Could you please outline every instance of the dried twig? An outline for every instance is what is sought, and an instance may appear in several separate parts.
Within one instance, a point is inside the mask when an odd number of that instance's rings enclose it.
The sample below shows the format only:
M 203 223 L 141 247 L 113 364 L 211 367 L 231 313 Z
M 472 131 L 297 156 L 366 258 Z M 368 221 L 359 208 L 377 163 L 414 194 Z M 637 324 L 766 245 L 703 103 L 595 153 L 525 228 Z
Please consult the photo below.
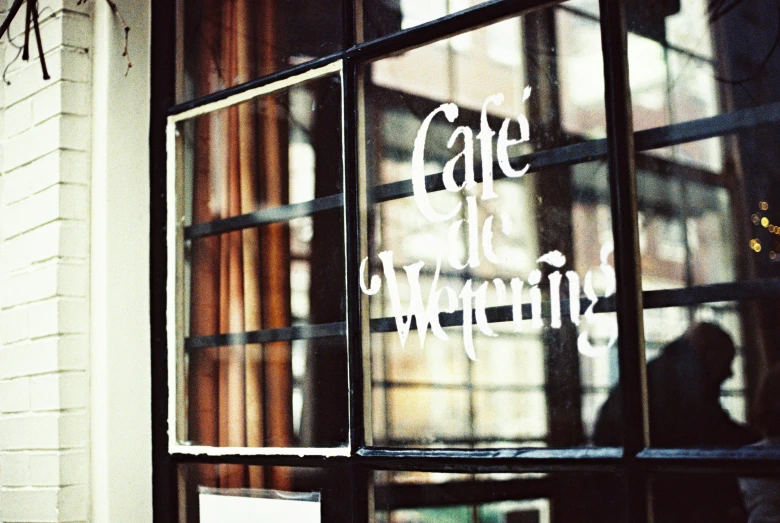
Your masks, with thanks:
M 34 33 L 44 80 L 50 79 L 43 48 L 40 27 L 40 17 L 37 4 L 39 0 L 14 0 L 5 18 L 0 26 L 0 39 L 5 34 L 24 3 L 26 2 L 25 27 L 24 34 L 24 43 L 21 49 L 22 60 L 28 61 L 30 57 L 29 48 L 31 26 Z M 127 65 L 125 76 L 129 73 L 132 63 L 129 56 L 129 36 L 130 28 L 114 0 L 105 0 L 112 12 L 119 20 L 123 26 L 124 40 L 124 48 L 122 54 L 126 59 Z M 88 0 L 78 0 L 77 5 L 85 4 Z M 4 81 L 7 67 L 3 74 Z M 11 41 L 10 32 L 8 41 Z
M 129 55 L 129 36 L 130 28 L 114 0 L 105 0 L 112 12 L 119 20 L 123 27 L 124 37 L 124 48 L 122 54 L 126 59 L 127 65 L 125 73 L 126 77 L 130 69 L 133 65 Z M 78 0 L 77 5 L 85 4 L 88 0 Z

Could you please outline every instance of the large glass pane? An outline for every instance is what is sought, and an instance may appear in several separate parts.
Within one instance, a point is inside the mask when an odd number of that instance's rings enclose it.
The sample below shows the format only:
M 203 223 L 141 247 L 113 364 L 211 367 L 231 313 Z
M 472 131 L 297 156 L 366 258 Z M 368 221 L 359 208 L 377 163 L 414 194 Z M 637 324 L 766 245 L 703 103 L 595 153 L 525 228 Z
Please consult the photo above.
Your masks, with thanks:
M 366 342 L 371 359 L 371 433 L 375 445 L 475 447 L 533 445 L 566 446 L 584 444 L 591 431 L 593 412 L 617 378 L 615 317 L 599 308 L 614 291 L 609 194 L 604 162 L 590 161 L 604 144 L 588 139 L 604 135 L 603 84 L 576 82 L 572 69 L 581 60 L 600 68 L 598 17 L 555 6 L 372 63 L 365 68 L 365 142 L 367 205 L 365 262 L 360 276 L 370 319 Z M 488 45 L 495 30 L 506 35 L 493 47 Z M 595 37 L 596 45 L 578 45 Z
M 778 6 L 757 1 L 719 2 L 684 0 L 677 2 L 655 2 L 629 17 L 629 58 L 635 129 L 662 128 L 637 134 L 638 215 L 643 289 L 651 292 L 644 301 L 654 307 L 660 302 L 670 308 L 647 311 L 645 328 L 650 372 L 651 441 L 658 446 L 733 446 L 753 438 L 725 417 L 724 409 L 736 424 L 750 419 L 751 400 L 765 363 L 776 361 L 780 348 L 775 332 L 780 316 L 776 302 L 780 292 L 780 219 L 778 138 L 780 134 L 780 57 L 777 52 Z M 723 423 L 702 420 L 698 429 L 668 433 L 660 406 L 671 397 L 687 397 L 697 414 L 720 418 Z M 673 392 L 656 377 L 673 371 L 686 376 L 687 387 Z M 713 325 L 698 333 L 686 330 L 703 322 Z
M 183 444 L 224 447 L 332 447 L 347 444 L 347 378 L 344 220 L 341 193 L 343 184 L 340 87 L 338 76 L 329 76 L 177 123 L 177 162 L 183 178 L 184 236 L 181 282 L 183 348 L 179 355 L 178 438 Z
M 343 41 L 342 0 L 261 0 L 181 0 L 180 5 L 182 38 L 180 36 L 178 99 L 182 101 L 210 94 L 341 50 Z

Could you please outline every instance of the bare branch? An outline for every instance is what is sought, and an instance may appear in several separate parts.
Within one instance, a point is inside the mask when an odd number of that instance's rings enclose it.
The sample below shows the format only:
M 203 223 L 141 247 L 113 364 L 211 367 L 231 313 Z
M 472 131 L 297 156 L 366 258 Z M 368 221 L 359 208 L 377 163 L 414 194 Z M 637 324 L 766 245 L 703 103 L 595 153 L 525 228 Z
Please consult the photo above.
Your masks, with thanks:
M 126 77 L 130 69 L 133 65 L 129 55 L 129 38 L 130 28 L 114 0 L 105 0 L 112 12 L 119 20 L 122 26 L 124 35 L 124 48 L 122 54 L 126 59 L 127 65 L 125 73 Z M 77 5 L 85 4 L 88 0 L 78 0 Z

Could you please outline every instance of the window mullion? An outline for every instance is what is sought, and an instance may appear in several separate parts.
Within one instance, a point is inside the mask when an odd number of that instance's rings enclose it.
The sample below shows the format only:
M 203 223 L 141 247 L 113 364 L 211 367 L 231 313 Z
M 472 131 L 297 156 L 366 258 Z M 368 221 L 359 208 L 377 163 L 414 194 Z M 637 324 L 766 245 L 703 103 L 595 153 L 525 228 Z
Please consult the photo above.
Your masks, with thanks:
M 625 6 L 621 0 L 600 0 L 601 26 L 605 84 L 605 104 L 607 124 L 608 158 L 613 234 L 615 244 L 616 304 L 619 339 L 619 360 L 622 413 L 626 492 L 627 521 L 648 521 L 649 500 L 647 477 L 640 468 L 635 456 L 649 444 L 647 389 L 645 363 L 641 274 L 637 211 L 637 190 L 631 97 L 628 72 L 627 35 Z

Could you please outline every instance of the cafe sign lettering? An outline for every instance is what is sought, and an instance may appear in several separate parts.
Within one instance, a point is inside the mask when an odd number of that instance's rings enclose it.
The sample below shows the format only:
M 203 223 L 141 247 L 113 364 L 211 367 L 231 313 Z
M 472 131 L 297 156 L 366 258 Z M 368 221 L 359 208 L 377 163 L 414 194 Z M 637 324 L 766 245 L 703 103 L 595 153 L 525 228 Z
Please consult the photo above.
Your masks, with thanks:
M 582 279 L 574 270 L 563 271 L 567 258 L 556 249 L 539 257 L 536 263 L 549 265 L 553 270 L 542 283 L 542 270 L 534 269 L 525 278 L 513 277 L 508 283 L 499 278 L 482 282 L 466 279 L 460 291 L 438 283 L 442 262 L 442 254 L 438 255 L 428 296 L 423 297 L 420 282 L 420 273 L 425 265 L 422 260 L 403 267 L 410 291 L 405 311 L 400 298 L 392 250 L 378 253 L 383 271 L 385 288 L 392 308 L 401 345 L 405 346 L 414 317 L 421 347 L 423 347 L 429 326 L 433 335 L 445 341 L 449 338 L 439 322 L 439 313 L 463 309 L 462 331 L 465 351 L 469 358 L 476 360 L 473 338 L 472 314 L 476 320 L 476 328 L 485 336 L 496 337 L 496 333 L 490 326 L 486 316 L 487 293 L 490 286 L 494 289 L 499 303 L 511 302 L 514 331 L 522 331 L 522 307 L 527 294 L 531 309 L 531 325 L 535 330 L 543 327 L 541 285 L 549 285 L 550 327 L 556 329 L 562 326 L 562 315 L 567 312 L 571 322 L 581 330 L 577 341 L 579 351 L 588 356 L 596 356 L 616 341 L 616 332 L 612 335 L 606 347 L 594 347 L 580 321 L 581 314 L 590 325 L 595 321 L 593 309 L 599 298 L 594 288 L 594 271 L 588 271 Z M 462 137 L 463 149 L 445 164 L 442 175 L 444 188 L 451 193 L 465 193 L 465 219 L 455 219 L 462 211 L 463 202 L 459 201 L 447 211 L 439 212 L 430 203 L 425 183 L 424 156 L 428 129 L 434 119 L 441 116 L 451 123 L 456 123 L 459 111 L 457 104 L 446 103 L 431 111 L 423 121 L 416 135 L 412 156 L 411 173 L 414 201 L 421 215 L 431 223 L 450 222 L 445 245 L 446 263 L 454 270 L 478 267 L 482 258 L 494 263 L 501 263 L 493 248 L 494 215 L 488 215 L 480 225 L 477 210 L 476 184 L 474 173 L 474 147 L 479 146 L 481 154 L 482 179 L 480 199 L 484 201 L 499 197 L 494 189 L 493 156 L 495 142 L 495 155 L 501 172 L 508 178 L 521 178 L 529 171 L 529 163 L 517 170 L 511 166 L 507 148 L 530 140 L 529 120 L 522 113 L 514 120 L 519 128 L 519 138 L 509 138 L 511 119 L 505 118 L 497 134 L 489 125 L 487 115 L 489 106 L 503 104 L 504 96 L 499 93 L 486 98 L 481 109 L 480 128 L 475 137 L 472 128 L 460 126 L 453 131 L 447 145 L 452 148 L 458 137 Z M 614 294 L 614 270 L 607 262 L 613 246 L 605 244 L 600 253 L 600 269 L 606 282 L 602 297 Z M 361 261 L 359 277 L 361 291 L 369 296 L 379 293 L 383 283 L 379 275 L 373 275 L 366 284 L 367 257 Z M 465 259 L 459 259 L 460 251 L 457 247 L 463 231 L 465 227 L 468 239 Z M 564 277 L 568 283 L 568 311 L 562 311 L 561 284 Z M 455 165 L 461 161 L 465 164 L 462 184 L 454 180 Z M 585 311 L 581 311 L 581 292 L 590 302 Z M 523 94 L 524 103 L 531 97 L 531 87 L 526 87 Z

